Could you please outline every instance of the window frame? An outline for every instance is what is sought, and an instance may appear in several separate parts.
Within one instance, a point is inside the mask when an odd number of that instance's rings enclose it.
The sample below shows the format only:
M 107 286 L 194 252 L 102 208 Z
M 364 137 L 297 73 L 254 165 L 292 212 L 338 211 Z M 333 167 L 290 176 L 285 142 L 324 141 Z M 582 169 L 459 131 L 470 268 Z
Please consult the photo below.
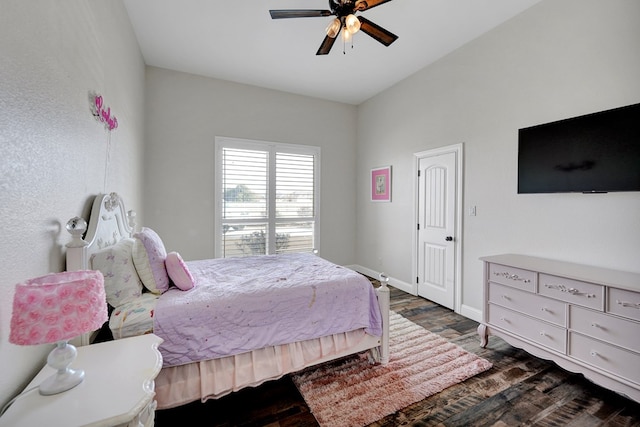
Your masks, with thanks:
M 225 148 L 265 151 L 269 153 L 268 159 L 269 165 L 268 180 L 269 196 L 267 206 L 268 212 L 266 220 L 271 238 L 267 239 L 269 243 L 266 254 L 275 254 L 275 224 L 286 221 L 275 217 L 275 191 L 271 190 L 275 188 L 276 167 L 276 153 L 286 153 L 308 155 L 314 155 L 314 179 L 313 214 L 310 218 L 313 222 L 313 252 L 319 251 L 320 245 L 320 196 L 321 182 L 320 178 L 321 154 L 321 148 L 316 146 L 282 143 L 217 136 L 215 142 L 214 201 L 214 257 L 219 258 L 224 257 L 223 242 L 223 221 L 222 204 L 224 193 L 222 186 L 223 157 L 222 153 Z

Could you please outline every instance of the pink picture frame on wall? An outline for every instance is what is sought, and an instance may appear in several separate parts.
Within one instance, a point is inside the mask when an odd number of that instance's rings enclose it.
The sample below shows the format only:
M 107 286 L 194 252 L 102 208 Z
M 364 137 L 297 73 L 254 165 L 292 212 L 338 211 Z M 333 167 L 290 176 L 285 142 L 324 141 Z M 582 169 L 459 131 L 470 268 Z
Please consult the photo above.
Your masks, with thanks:
M 391 166 L 384 166 L 382 167 L 371 169 L 371 201 L 378 202 L 391 202 Z

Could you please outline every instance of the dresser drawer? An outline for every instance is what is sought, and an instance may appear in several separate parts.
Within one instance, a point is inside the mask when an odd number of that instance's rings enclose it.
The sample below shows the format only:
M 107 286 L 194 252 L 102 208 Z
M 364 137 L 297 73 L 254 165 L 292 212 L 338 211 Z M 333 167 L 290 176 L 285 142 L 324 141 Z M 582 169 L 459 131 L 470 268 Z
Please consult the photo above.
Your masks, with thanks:
M 640 323 L 599 312 L 576 306 L 570 306 L 569 325 L 570 329 L 581 333 L 619 346 L 633 351 L 640 352 L 640 340 L 636 339 L 629 339 L 632 337 L 640 337 Z
M 506 286 L 494 283 L 489 283 L 489 301 L 493 303 L 555 324 L 561 326 L 566 326 L 566 303 L 526 292 Z
M 537 281 L 537 273 L 530 271 L 512 267 L 505 266 L 498 264 L 491 263 L 489 266 L 489 281 L 506 285 L 525 290 L 535 293 Z
M 539 282 L 540 282 L 538 291 L 540 294 L 564 301 L 602 311 L 604 310 L 604 287 L 600 285 L 544 274 L 540 274 Z
M 569 355 L 581 361 L 634 382 L 640 385 L 640 355 L 598 340 L 584 336 L 578 333 L 570 332 L 569 337 Z
M 488 304 L 490 324 L 552 349 L 565 354 L 566 348 L 566 329 L 538 320 L 493 304 Z
M 611 313 L 632 319 L 639 320 L 640 322 L 640 293 L 636 292 L 612 288 L 608 288 L 608 304 L 607 311 Z

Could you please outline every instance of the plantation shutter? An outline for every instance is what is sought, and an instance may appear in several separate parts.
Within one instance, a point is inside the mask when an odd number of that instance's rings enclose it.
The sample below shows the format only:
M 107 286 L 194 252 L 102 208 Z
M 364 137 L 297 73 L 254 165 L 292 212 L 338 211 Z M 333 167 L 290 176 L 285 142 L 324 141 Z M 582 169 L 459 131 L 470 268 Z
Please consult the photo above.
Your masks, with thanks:
M 309 252 L 313 250 L 314 204 L 314 155 L 282 153 L 277 151 L 276 159 L 276 253 L 291 252 Z
M 220 207 L 216 223 L 218 242 L 215 256 L 228 257 L 273 254 L 292 252 L 312 252 L 317 246 L 317 209 L 319 157 L 319 148 L 238 140 L 220 137 L 216 142 L 216 152 L 218 156 L 216 180 L 216 198 Z

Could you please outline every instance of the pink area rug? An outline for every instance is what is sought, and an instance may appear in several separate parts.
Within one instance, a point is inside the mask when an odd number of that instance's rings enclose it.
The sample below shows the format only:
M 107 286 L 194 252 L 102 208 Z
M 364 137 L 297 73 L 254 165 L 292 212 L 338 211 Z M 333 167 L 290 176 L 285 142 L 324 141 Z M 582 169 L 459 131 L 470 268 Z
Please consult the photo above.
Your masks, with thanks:
M 359 355 L 306 370 L 292 376 L 293 380 L 319 424 L 324 427 L 351 427 L 364 426 L 491 368 L 491 363 L 408 320 L 392 311 L 390 319 L 390 361 L 386 366 L 370 364 L 366 355 Z

